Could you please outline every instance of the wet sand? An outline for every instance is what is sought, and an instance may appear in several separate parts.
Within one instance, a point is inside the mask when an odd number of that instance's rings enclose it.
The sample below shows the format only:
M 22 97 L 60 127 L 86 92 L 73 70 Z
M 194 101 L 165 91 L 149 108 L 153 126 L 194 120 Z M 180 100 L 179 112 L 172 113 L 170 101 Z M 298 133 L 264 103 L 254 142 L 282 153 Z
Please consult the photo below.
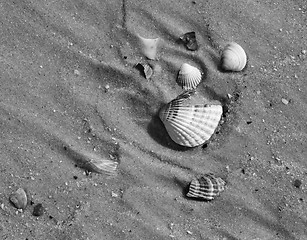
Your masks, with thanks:
M 1 91 L 0 107 L 1 129 L 0 202 L 0 239 L 85 239 L 93 240 L 110 239 L 165 239 L 244 240 L 307 239 L 306 183 L 307 179 L 306 157 L 307 153 L 307 89 L 306 85 L 307 61 L 307 6 L 305 1 L 231 1 L 94 1 L 32 1 L 23 0 L 13 2 L 1 1 L 0 73 Z M 159 109 L 183 91 L 175 81 L 181 63 L 189 63 L 199 68 L 204 73 L 202 83 L 197 87 L 198 94 L 221 101 L 225 110 L 222 122 L 208 143 L 203 146 L 187 149 L 179 146 L 171 140 L 158 116 Z M 194 177 L 211 172 L 227 181 L 226 190 L 212 202 L 197 201 L 186 198 L 184 193 L 188 184 Z M 248 66 L 243 72 L 234 73 L 221 71 L 219 66 L 222 49 L 230 40 L 239 43 L 248 54 Z M 149 60 L 141 53 L 138 35 L 147 38 L 160 38 L 156 60 Z M 9 202 L 9 195 L 21 187 L 25 189 L 29 198 L 27 208 L 21 213 Z M 178 40 L 181 35 L 194 30 L 200 47 L 197 51 L 189 51 Z M 147 80 L 135 66 L 139 62 L 148 63 L 154 68 L 154 75 Z M 106 171 L 92 173 L 85 169 L 90 161 L 101 162 Z M 32 216 L 34 206 L 41 202 L 45 210 L 41 217 Z M 294 184 L 295 180 L 302 181 L 300 186 Z

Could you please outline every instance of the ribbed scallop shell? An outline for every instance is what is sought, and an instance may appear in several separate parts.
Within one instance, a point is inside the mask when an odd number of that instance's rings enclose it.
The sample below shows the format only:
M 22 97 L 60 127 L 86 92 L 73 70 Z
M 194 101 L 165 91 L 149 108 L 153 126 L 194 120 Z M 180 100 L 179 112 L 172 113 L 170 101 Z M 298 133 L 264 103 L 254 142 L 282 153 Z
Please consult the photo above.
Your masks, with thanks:
M 234 42 L 230 42 L 232 43 L 227 44 L 223 51 L 221 58 L 222 63 L 222 67 L 224 70 L 233 71 L 239 71 L 243 70 L 246 65 L 247 59 L 246 53 L 245 52 L 243 48 L 238 44 Z
M 202 144 L 209 140 L 218 125 L 222 115 L 223 111 L 221 105 L 216 103 L 213 104 L 200 102 L 200 103 L 192 104 L 186 99 L 190 98 L 194 91 L 185 91 L 175 99 L 170 102 L 160 109 L 159 116 L 165 127 L 169 135 L 173 141 L 180 145 L 188 147 L 194 147 Z
M 185 90 L 195 89 L 201 81 L 202 79 L 202 75 L 199 69 L 195 67 L 190 65 L 190 64 L 185 63 L 183 64 L 182 64 L 180 69 L 178 75 L 177 81 L 180 86 Z
M 187 194 L 186 195 L 187 197 L 200 199 L 208 201 L 212 200 L 217 196 L 224 190 L 225 182 L 224 180 L 218 177 L 216 177 L 212 174 L 207 174 L 199 178 L 195 179 L 192 180 L 189 186 L 189 190 Z
M 154 39 L 150 39 L 144 38 L 140 36 L 138 36 L 140 40 L 141 46 L 141 51 L 148 59 L 155 60 L 156 58 L 157 50 L 159 39 L 159 38 Z

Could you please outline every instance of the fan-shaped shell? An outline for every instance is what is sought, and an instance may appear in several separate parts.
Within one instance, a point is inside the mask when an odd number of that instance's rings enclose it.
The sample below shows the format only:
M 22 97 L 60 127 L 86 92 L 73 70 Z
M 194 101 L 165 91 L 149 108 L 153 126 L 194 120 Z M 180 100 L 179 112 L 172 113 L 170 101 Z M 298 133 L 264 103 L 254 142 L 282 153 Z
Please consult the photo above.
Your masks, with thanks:
M 151 39 L 144 38 L 140 36 L 138 36 L 140 40 L 141 47 L 141 51 L 148 59 L 155 60 L 156 58 L 158 43 L 159 42 L 159 38 Z
M 247 59 L 246 53 L 245 52 L 243 48 L 238 44 L 234 42 L 230 42 L 232 43 L 227 44 L 223 51 L 221 59 L 222 63 L 222 67 L 224 70 L 233 71 L 239 71 L 243 70 L 246 65 Z
M 206 142 L 211 137 L 219 123 L 223 111 L 221 105 L 216 103 L 206 103 L 202 102 L 194 104 L 186 100 L 192 96 L 193 91 L 185 91 L 175 99 L 170 102 L 160 109 L 159 116 L 163 123 L 169 135 L 173 141 L 180 145 L 188 147 L 194 147 L 202 144 Z
M 199 69 L 195 67 L 190 65 L 190 64 L 185 63 L 183 64 L 182 64 L 180 69 L 178 75 L 177 81 L 180 86 L 185 90 L 195 89 L 201 81 L 202 79 L 202 75 Z
M 207 174 L 197 179 L 193 179 L 190 184 L 189 187 L 188 193 L 186 195 L 187 197 L 200 199 L 209 201 L 214 199 L 217 196 L 224 190 L 225 182 L 224 180 L 211 174 Z

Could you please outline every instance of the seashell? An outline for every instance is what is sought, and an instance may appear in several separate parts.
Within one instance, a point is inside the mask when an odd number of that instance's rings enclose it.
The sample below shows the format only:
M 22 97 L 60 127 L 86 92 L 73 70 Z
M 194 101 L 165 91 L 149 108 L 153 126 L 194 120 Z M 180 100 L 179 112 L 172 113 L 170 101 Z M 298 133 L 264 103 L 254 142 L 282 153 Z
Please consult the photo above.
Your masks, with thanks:
M 138 63 L 135 67 L 141 71 L 142 71 L 142 72 L 146 79 L 150 79 L 153 74 L 153 70 L 151 66 L 149 64 L 145 63 Z
M 148 59 L 155 60 L 156 58 L 157 50 L 159 39 L 160 38 L 152 39 L 147 39 L 140 36 L 138 36 L 140 40 L 141 46 L 141 51 Z
M 41 216 L 44 214 L 44 208 L 41 203 L 38 203 L 38 204 L 34 206 L 33 213 L 32 212 L 33 216 L 38 216 L 36 217 Z
M 196 39 L 196 35 L 195 32 L 189 32 L 184 34 L 179 38 L 179 39 L 183 42 L 188 50 L 195 51 L 198 49 L 198 44 Z
M 218 177 L 216 177 L 212 174 L 205 174 L 205 175 L 199 178 L 195 179 L 192 180 L 189 186 L 189 189 L 187 194 L 186 195 L 187 197 L 200 199 L 209 201 L 214 199 L 217 196 L 224 190 L 225 182 L 224 180 Z
M 233 71 L 239 71 L 243 70 L 246 65 L 247 61 L 247 57 L 245 52 L 243 48 L 238 44 L 234 42 L 230 42 L 232 43 L 227 44 L 223 51 L 221 58 L 221 61 L 222 67 L 224 70 Z
M 185 90 L 191 90 L 196 88 L 201 81 L 202 79 L 202 75 L 199 69 L 186 63 L 183 63 L 180 69 L 177 80 L 178 84 Z
M 103 172 L 108 174 L 111 175 L 115 174 L 118 164 L 117 162 L 111 160 L 99 158 L 92 158 L 91 160 L 84 163 L 82 167 L 87 170 L 91 172 L 102 173 L 104 173 Z
M 14 205 L 17 209 L 25 209 L 27 205 L 27 196 L 25 190 L 21 188 L 19 188 L 16 192 L 11 194 L 9 198 L 10 200 Z
M 180 145 L 188 147 L 194 147 L 202 144 L 209 140 L 218 125 L 221 118 L 223 112 L 222 107 L 220 103 L 209 103 L 211 102 L 203 103 L 205 102 L 195 103 L 187 100 L 196 92 L 192 91 L 185 91 L 176 98 L 161 108 L 159 112 L 159 116 L 165 127 L 169 135 L 173 141 Z

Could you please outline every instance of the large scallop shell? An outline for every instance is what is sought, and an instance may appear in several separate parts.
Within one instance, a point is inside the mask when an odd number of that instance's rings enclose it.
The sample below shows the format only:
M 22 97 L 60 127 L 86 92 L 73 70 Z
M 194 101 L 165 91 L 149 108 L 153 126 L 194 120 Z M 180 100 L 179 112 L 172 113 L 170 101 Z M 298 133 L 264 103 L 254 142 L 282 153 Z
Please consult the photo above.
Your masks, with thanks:
M 221 58 L 221 62 L 222 66 L 223 69 L 229 71 L 239 71 L 243 70 L 246 65 L 247 59 L 246 53 L 245 52 L 243 48 L 238 44 L 234 42 L 230 42 L 232 43 L 227 44 L 223 51 Z
M 187 194 L 186 195 L 187 197 L 200 199 L 208 201 L 212 200 L 217 196 L 224 190 L 225 182 L 224 180 L 211 174 L 205 174 L 205 175 L 199 178 L 195 179 L 192 180 L 189 186 L 189 189 Z
M 185 63 L 183 64 L 182 64 L 180 69 L 178 75 L 177 81 L 180 86 L 185 90 L 195 89 L 201 81 L 202 79 L 202 75 L 199 69 L 195 67 L 190 65 L 190 64 Z
M 155 60 L 156 58 L 158 43 L 159 42 L 159 38 L 151 39 L 144 38 L 140 36 L 138 36 L 140 40 L 141 47 L 141 51 L 148 59 Z
M 188 101 L 194 93 L 194 91 L 185 91 L 175 99 L 170 102 L 160 109 L 159 116 L 165 127 L 169 135 L 173 141 L 180 145 L 188 147 L 194 147 L 202 144 L 206 142 L 211 137 L 219 123 L 221 116 L 223 112 L 222 107 L 220 103 L 207 103 L 202 101 L 194 103 L 193 101 Z

